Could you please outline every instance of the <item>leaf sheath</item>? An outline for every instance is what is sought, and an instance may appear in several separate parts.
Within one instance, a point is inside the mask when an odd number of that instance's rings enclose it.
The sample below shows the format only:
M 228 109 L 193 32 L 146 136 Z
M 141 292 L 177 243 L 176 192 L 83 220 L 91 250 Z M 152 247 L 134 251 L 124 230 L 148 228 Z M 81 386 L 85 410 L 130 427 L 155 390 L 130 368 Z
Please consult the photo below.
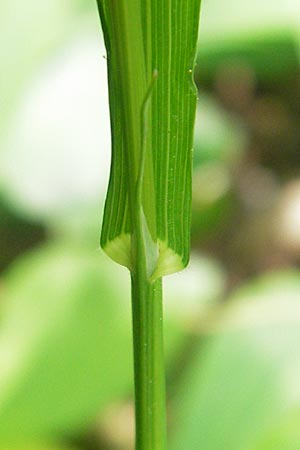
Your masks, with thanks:
M 193 82 L 193 70 L 198 28 L 200 0 L 142 0 L 118 0 L 98 0 L 107 50 L 112 139 L 112 164 L 101 238 L 101 245 L 111 258 L 133 270 L 136 263 L 134 214 L 137 208 L 143 217 L 143 225 L 152 246 L 151 280 L 182 269 L 187 265 L 189 256 L 192 153 L 193 130 L 195 114 L 196 94 Z M 150 97 L 147 115 L 147 136 L 145 142 L 146 149 L 144 162 L 142 195 L 138 200 L 135 193 L 140 167 L 143 138 L 143 105 L 155 71 L 158 75 Z

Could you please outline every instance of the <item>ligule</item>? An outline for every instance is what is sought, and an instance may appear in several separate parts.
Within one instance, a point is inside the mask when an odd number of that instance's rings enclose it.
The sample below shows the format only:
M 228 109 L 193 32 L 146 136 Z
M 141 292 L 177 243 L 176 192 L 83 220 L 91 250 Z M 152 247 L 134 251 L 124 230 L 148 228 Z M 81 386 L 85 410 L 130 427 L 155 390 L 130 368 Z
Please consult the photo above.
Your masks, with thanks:
M 193 131 L 196 103 L 196 93 L 193 82 L 194 57 L 197 38 L 200 0 L 98 0 L 107 53 L 112 140 L 112 161 L 109 185 L 105 207 L 101 240 L 102 247 L 112 259 L 134 271 L 141 251 L 145 257 L 145 270 L 150 281 L 185 268 L 189 258 L 192 152 Z M 137 241 L 141 247 L 142 240 L 142 248 L 137 249 Z

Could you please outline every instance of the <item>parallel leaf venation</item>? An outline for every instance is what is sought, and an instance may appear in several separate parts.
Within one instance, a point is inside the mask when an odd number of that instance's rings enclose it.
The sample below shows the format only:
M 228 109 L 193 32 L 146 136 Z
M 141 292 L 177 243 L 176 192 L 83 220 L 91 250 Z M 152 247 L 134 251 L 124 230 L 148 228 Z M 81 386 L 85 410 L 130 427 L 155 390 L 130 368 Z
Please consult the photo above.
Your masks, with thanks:
M 153 278 L 179 270 L 187 264 L 189 257 L 192 152 L 193 132 L 196 104 L 196 92 L 193 81 L 193 72 L 198 30 L 200 0 L 118 0 L 98 0 L 108 59 L 109 94 L 112 140 L 112 156 L 110 180 L 105 208 L 101 240 L 101 245 L 113 259 L 132 270 L 135 264 L 132 243 L 135 232 L 134 214 L 138 207 L 143 212 L 151 238 L 158 248 L 158 260 Z M 152 93 L 147 114 L 147 124 L 146 155 L 144 171 L 143 191 L 140 206 L 136 202 L 135 190 L 142 148 L 142 106 L 155 69 L 159 73 Z

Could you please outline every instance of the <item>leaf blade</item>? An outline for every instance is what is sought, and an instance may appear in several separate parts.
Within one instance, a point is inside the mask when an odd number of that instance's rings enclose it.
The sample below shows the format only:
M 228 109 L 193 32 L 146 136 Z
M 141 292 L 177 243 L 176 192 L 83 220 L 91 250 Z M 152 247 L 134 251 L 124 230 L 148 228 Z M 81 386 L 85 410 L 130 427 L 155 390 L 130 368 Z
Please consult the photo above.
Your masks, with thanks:
M 104 22 L 105 38 L 108 51 L 108 63 L 112 140 L 112 159 L 111 174 L 105 209 L 101 245 L 111 258 L 132 270 L 135 263 L 132 248 L 132 237 L 136 232 L 133 216 L 138 208 L 143 212 L 149 232 L 157 249 L 157 262 L 151 278 L 155 279 L 182 269 L 187 265 L 189 257 L 192 151 L 193 131 L 196 103 L 196 92 L 193 82 L 193 69 L 198 30 L 200 0 L 173 0 L 163 3 L 156 1 L 135 1 L 114 3 L 107 0 L 98 0 L 101 18 Z M 149 106 L 143 188 L 140 206 L 135 196 L 135 189 L 139 171 L 139 163 L 142 150 L 142 107 L 154 70 L 159 74 L 152 93 Z

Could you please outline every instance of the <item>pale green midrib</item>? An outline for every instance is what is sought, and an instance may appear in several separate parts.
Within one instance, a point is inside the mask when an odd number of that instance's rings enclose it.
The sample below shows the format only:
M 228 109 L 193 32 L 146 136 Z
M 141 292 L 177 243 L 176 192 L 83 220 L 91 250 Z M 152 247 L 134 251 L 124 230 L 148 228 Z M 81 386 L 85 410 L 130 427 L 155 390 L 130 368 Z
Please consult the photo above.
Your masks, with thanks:
M 144 181 L 143 204 L 147 221 L 152 231 L 151 236 L 156 236 L 155 228 L 157 225 L 157 240 L 161 255 L 160 261 L 154 277 L 182 269 L 188 263 L 189 251 L 189 243 L 191 180 L 192 123 L 194 118 L 195 104 L 195 96 L 190 87 L 192 75 L 187 73 L 188 69 L 194 67 L 186 62 L 193 59 L 196 46 L 197 23 L 194 17 L 197 13 L 198 8 L 197 1 L 187 0 L 188 6 L 178 0 L 170 2 L 166 7 L 169 12 L 169 22 L 172 8 L 175 4 L 180 12 L 177 17 L 178 23 L 174 22 L 172 15 L 173 27 L 183 22 L 184 14 L 193 20 L 193 29 L 186 26 L 181 31 L 181 36 L 173 30 L 169 30 L 173 40 L 173 45 L 167 46 L 168 58 L 167 66 L 164 70 L 168 71 L 168 78 L 159 76 L 158 84 L 169 83 L 178 72 L 179 83 L 177 88 L 185 92 L 178 106 L 174 108 L 174 89 L 173 94 L 168 89 L 167 111 L 177 111 L 178 116 L 185 116 L 186 120 L 179 117 L 179 125 L 177 130 L 169 113 L 165 114 L 171 125 L 171 133 L 175 135 L 175 142 L 171 134 L 164 145 L 158 135 L 161 128 L 165 129 L 164 113 L 160 111 L 163 99 L 164 89 L 160 87 L 159 92 L 153 94 L 152 106 L 150 106 L 148 119 L 150 124 L 149 129 L 154 125 L 154 131 L 147 137 L 147 149 L 149 158 L 146 163 L 148 170 L 144 180 L 150 179 L 150 185 L 155 184 L 156 196 Z M 105 210 L 104 226 L 102 234 L 101 244 L 112 258 L 132 269 L 130 258 L 118 255 L 118 245 L 114 248 L 113 240 L 125 248 L 124 254 L 130 252 L 132 228 L 129 223 L 129 217 L 123 214 L 124 210 L 121 204 L 116 208 L 115 202 L 125 197 L 117 186 L 118 177 L 115 172 L 114 181 L 110 186 L 111 192 Z M 144 52 L 152 52 L 152 55 L 159 54 L 161 36 L 156 37 L 157 23 L 160 19 L 161 8 L 156 1 L 142 3 L 148 14 L 151 8 L 151 19 L 145 22 L 151 29 L 151 33 L 143 31 L 143 36 L 148 36 L 145 43 L 141 46 Z M 135 91 L 137 86 L 136 82 L 130 83 L 136 75 L 131 69 L 135 65 L 126 67 L 126 74 L 122 75 L 122 91 L 128 85 Z M 145 64 L 144 93 L 140 93 L 140 100 L 145 94 L 147 83 L 147 78 L 154 68 L 160 69 L 152 56 L 150 62 L 144 58 Z M 178 161 L 174 164 L 170 160 L 169 167 L 173 174 L 173 180 L 164 172 L 167 166 L 166 157 L 172 158 L 172 153 L 177 153 Z M 130 120 L 123 115 L 124 124 L 134 124 L 133 118 L 141 106 L 136 101 L 134 107 L 134 112 L 130 107 Z M 165 253 L 162 249 L 167 249 L 169 256 L 173 252 L 170 266 L 163 267 L 162 260 Z M 128 180 L 131 184 L 129 190 L 134 191 L 132 171 L 131 165 Z M 118 51 L 124 59 L 124 34 Z M 131 139 L 136 132 L 136 126 L 132 125 L 127 132 Z M 133 150 L 134 155 L 139 155 L 140 149 L 136 138 Z M 123 165 L 120 169 L 120 173 L 128 175 L 129 167 Z M 181 67 L 173 61 L 178 56 L 181 60 Z M 186 41 L 186 48 L 180 48 L 181 40 Z M 133 171 L 137 173 L 139 163 L 135 162 Z M 193 43 L 192 48 L 187 43 L 187 35 Z M 130 216 L 135 209 L 131 199 Z M 128 33 L 125 40 L 132 39 L 132 33 Z M 160 23 L 160 32 L 163 36 L 163 23 Z M 149 170 L 153 166 L 154 174 L 154 180 Z M 127 15 L 132 26 L 132 13 Z M 125 5 L 124 1 L 117 4 L 119 8 Z M 155 207 L 157 215 L 151 212 Z M 170 77 L 171 66 L 174 73 Z M 170 194 L 169 198 L 165 197 L 168 191 Z M 160 116 L 158 121 L 153 115 Z M 115 34 L 114 43 L 118 40 Z M 188 127 L 185 122 L 191 122 Z
M 155 213 L 155 207 L 151 208 L 151 201 L 154 197 L 153 177 L 147 168 L 151 168 L 153 164 L 146 151 L 148 161 L 146 166 L 148 187 L 146 194 L 149 198 L 148 202 L 144 202 L 144 208 L 141 204 L 141 195 L 136 192 L 139 173 L 141 169 L 141 163 L 144 173 L 144 163 L 141 159 L 142 135 L 142 114 L 143 96 L 145 96 L 146 78 L 143 42 L 141 38 L 141 15 L 139 3 L 133 3 L 125 5 L 124 1 L 117 4 L 111 4 L 111 24 L 115 24 L 111 33 L 115 43 L 115 49 L 120 67 L 122 71 L 120 75 L 121 90 L 120 94 L 121 100 L 121 108 L 123 115 L 123 133 L 126 167 L 128 186 L 128 195 L 132 233 L 134 239 L 129 243 L 126 237 L 127 248 L 121 250 L 121 257 L 130 252 L 126 257 L 126 263 L 133 271 L 138 258 L 144 260 L 149 252 L 144 249 L 145 254 L 141 255 L 142 243 L 146 247 L 146 240 L 142 234 L 144 229 L 148 232 L 149 223 L 155 225 L 156 221 L 154 217 L 143 227 L 144 209 L 148 214 L 149 220 Z M 156 240 L 155 228 L 151 230 L 152 238 Z M 113 241 L 112 246 L 113 251 L 118 249 Z M 135 247 L 139 241 L 139 254 Z M 149 190 L 149 182 L 152 178 L 152 185 Z M 121 238 L 119 242 L 123 245 Z
M 138 174 L 140 141 L 141 143 L 140 129 L 138 122 L 140 115 L 140 109 L 146 85 L 141 33 L 138 25 L 139 17 L 137 16 L 135 8 L 130 8 L 130 1 L 127 6 L 125 0 L 119 0 L 119 2 L 112 2 L 111 4 L 114 38 L 121 72 L 119 78 L 121 86 L 121 95 L 123 119 L 126 126 L 124 132 L 125 144 L 125 151 L 127 159 L 128 170 L 130 170 L 128 180 L 131 191 L 134 191 L 135 184 Z M 132 54 L 132 42 L 136 48 L 135 55 Z M 135 64 L 134 58 L 139 59 L 139 65 Z

